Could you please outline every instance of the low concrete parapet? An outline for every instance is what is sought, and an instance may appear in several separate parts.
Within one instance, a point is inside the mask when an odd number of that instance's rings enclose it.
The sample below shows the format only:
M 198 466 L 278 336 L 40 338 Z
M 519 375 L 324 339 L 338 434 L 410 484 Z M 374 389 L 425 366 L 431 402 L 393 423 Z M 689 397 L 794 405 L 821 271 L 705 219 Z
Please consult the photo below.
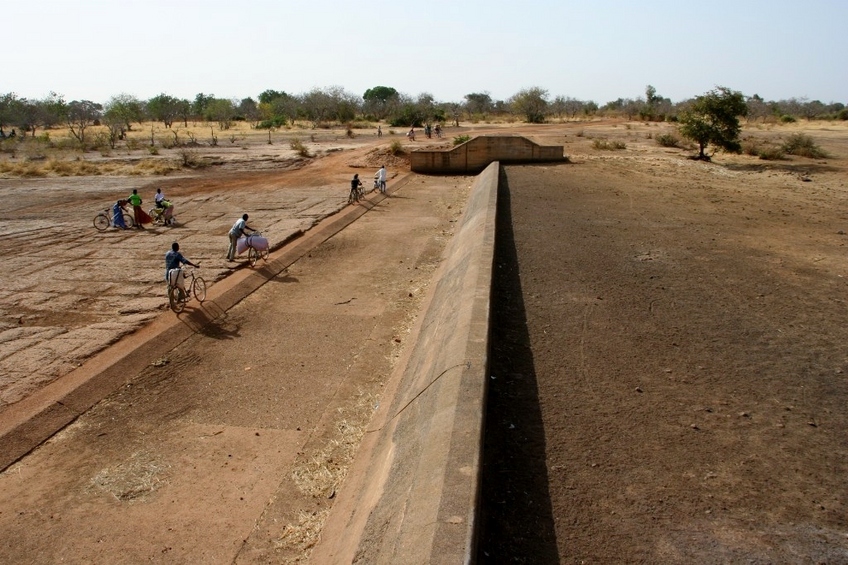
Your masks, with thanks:
M 411 171 L 418 173 L 441 174 L 477 174 L 491 163 L 497 161 L 504 163 L 559 162 L 568 161 L 562 146 L 542 146 L 522 136 L 479 136 L 450 149 L 425 149 L 413 151 L 410 155 Z
M 310 561 L 317 563 L 421 564 L 440 563 L 467 563 L 473 561 L 477 535 L 483 429 L 488 370 L 490 300 L 495 237 L 495 222 L 499 168 L 497 161 L 486 168 L 473 184 L 464 216 L 448 248 L 411 340 L 411 344 L 386 387 L 381 406 L 363 440 L 360 450 L 328 519 Z

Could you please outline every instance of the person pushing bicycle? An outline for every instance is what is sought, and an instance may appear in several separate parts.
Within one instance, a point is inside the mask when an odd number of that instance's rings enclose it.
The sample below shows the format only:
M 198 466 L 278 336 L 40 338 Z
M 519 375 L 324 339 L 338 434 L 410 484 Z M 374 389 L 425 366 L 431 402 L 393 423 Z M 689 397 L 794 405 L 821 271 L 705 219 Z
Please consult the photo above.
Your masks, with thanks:
M 165 258 L 165 279 L 170 285 L 179 286 L 182 281 L 181 272 L 174 274 L 177 276 L 171 276 L 171 271 L 176 270 L 181 271 L 181 265 L 187 264 L 196 268 L 200 268 L 200 264 L 193 263 L 183 256 L 179 251 L 180 247 L 178 242 L 172 243 L 171 250 L 166 253 Z

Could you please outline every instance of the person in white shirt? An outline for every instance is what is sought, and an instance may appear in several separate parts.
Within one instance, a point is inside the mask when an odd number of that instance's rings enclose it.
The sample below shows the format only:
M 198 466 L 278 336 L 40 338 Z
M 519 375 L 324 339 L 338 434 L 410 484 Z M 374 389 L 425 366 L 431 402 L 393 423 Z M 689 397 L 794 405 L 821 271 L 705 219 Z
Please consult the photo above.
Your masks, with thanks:
M 157 188 L 157 190 L 156 194 L 154 198 L 155 207 L 158 208 L 163 208 L 163 201 L 165 200 L 165 196 L 162 192 L 161 188 Z
M 385 165 L 382 165 L 377 174 L 378 174 L 379 189 L 381 193 L 386 193 L 386 170 Z

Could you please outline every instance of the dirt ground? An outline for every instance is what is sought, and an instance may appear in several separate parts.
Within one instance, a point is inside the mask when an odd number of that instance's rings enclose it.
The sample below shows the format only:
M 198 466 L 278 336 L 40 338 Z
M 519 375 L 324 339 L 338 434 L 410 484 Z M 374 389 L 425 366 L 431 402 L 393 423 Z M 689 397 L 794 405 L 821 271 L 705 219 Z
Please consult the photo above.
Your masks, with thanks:
M 848 128 L 840 124 L 750 126 L 745 136 L 779 141 L 797 130 L 810 134 L 832 157 L 765 162 L 752 157 L 716 155 L 713 164 L 689 161 L 690 150 L 660 148 L 653 140 L 668 125 L 594 122 L 533 126 L 480 124 L 446 129 L 447 137 L 505 131 L 564 146 L 573 164 L 507 168 L 501 195 L 492 376 L 485 460 L 482 559 L 490 563 L 747 562 L 848 563 L 848 508 L 844 478 L 848 469 L 844 252 L 848 228 Z M 88 427 L 71 427 L 50 444 L 82 435 L 92 442 L 85 451 L 45 446 L 0 475 L 7 496 L 0 506 L 4 554 L 45 562 L 110 555 L 123 546 L 157 563 L 197 558 L 211 562 L 297 561 L 308 554 L 310 525 L 331 505 L 333 477 L 303 496 L 284 476 L 321 474 L 308 466 L 327 445 L 338 441 L 340 397 L 367 404 L 378 394 L 379 374 L 386 374 L 406 327 L 439 253 L 461 208 L 465 179 L 451 177 L 419 185 L 414 175 L 409 188 L 374 218 L 390 219 L 395 206 L 420 191 L 437 202 L 420 255 L 401 264 L 401 243 L 381 256 L 365 221 L 316 257 L 354 277 L 337 281 L 394 280 L 391 298 L 366 305 L 341 326 L 337 306 L 364 293 L 325 293 L 333 268 L 311 276 L 291 272 L 218 327 L 172 355 L 188 381 L 178 384 L 152 369 L 140 377 L 140 397 L 117 395 L 92 411 Z M 216 166 L 179 176 L 0 179 L 3 280 L 0 302 L 0 412 L 164 312 L 160 259 L 175 238 L 212 283 L 227 276 L 225 230 L 244 209 L 273 242 L 281 241 L 345 206 L 347 179 L 356 171 L 367 181 L 392 138 L 326 136 L 312 148 L 318 157 L 304 161 L 281 145 L 215 148 Z M 298 376 L 297 401 L 284 386 L 247 378 L 258 369 L 249 348 L 235 360 L 217 349 L 262 335 L 261 325 L 246 327 L 264 300 L 285 302 L 285 328 L 321 311 L 311 332 L 263 337 L 261 347 L 279 349 L 280 374 Z M 148 201 L 158 185 L 177 202 L 179 227 L 97 234 L 89 222 L 95 211 L 136 187 Z M 88 519 L 112 505 L 107 522 L 117 533 L 172 513 L 165 530 L 145 525 L 148 547 L 128 535 L 108 538 L 93 525 L 76 545 L 67 541 Z M 168 430 L 167 443 L 182 456 L 166 461 L 155 458 L 156 425 L 132 423 L 152 406 L 180 424 Z M 178 487 L 202 493 L 197 509 L 229 508 L 218 516 L 198 516 L 182 498 L 164 499 L 158 486 L 174 479 L 183 470 Z M 161 403 L 193 385 L 210 393 L 210 404 Z M 346 330 L 383 346 L 360 356 L 358 341 L 340 350 L 337 332 Z M 338 372 L 326 359 L 345 359 L 362 379 L 323 381 Z M 197 369 L 199 351 L 209 352 L 221 384 Z M 593 148 L 593 139 L 622 140 L 627 149 L 607 152 Z M 57 487 L 66 494 L 53 514 L 41 505 Z M 97 437 L 114 444 L 115 460 L 99 452 Z M 56 532 L 21 544 L 21 535 L 30 532 Z M 409 170 L 396 161 L 388 168 L 395 179 Z M 236 550 L 226 545 L 232 531 L 244 536 Z M 371 269 L 392 263 L 398 270 L 376 276 Z M 332 473 L 343 478 L 344 461 L 339 457 Z M 300 289 L 295 303 L 280 289 Z M 35 475 L 47 476 L 48 486 L 35 487 Z M 131 431 L 123 439 L 113 435 L 122 425 Z M 404 280 L 411 263 L 421 272 Z M 218 484 L 225 472 L 238 479 Z
M 848 184 L 845 131 L 823 142 L 836 158 L 816 161 L 798 160 L 774 164 L 719 157 L 711 164 L 688 161 L 676 152 L 653 151 L 653 155 L 575 155 L 571 166 L 507 166 L 501 191 L 494 306 L 494 346 L 485 455 L 482 561 L 495 563 L 848 563 L 848 366 L 846 316 L 846 263 Z

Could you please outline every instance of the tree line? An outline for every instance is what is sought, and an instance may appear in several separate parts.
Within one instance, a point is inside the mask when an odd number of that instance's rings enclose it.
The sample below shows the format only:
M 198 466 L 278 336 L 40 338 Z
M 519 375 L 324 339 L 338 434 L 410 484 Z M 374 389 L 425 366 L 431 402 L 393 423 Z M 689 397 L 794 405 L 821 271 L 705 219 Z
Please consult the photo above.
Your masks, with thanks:
M 108 127 L 109 140 L 113 145 L 136 125 L 146 121 L 160 122 L 168 129 L 174 124 L 202 121 L 217 125 L 220 130 L 228 130 L 236 120 L 248 122 L 255 128 L 281 128 L 299 121 L 307 121 L 317 128 L 332 124 L 355 125 L 359 122 L 384 122 L 396 127 L 423 126 L 428 124 L 497 119 L 521 119 L 529 123 L 570 120 L 600 116 L 613 116 L 650 121 L 679 121 L 702 96 L 675 103 L 659 94 L 653 86 L 648 85 L 643 96 L 635 98 L 619 98 L 603 105 L 566 96 L 551 96 L 547 90 L 540 87 L 524 88 L 506 100 L 494 100 L 488 92 L 469 93 L 459 102 L 438 102 L 429 92 L 410 97 L 388 86 L 374 86 L 360 96 L 336 86 L 316 89 L 300 94 L 289 94 L 284 91 L 266 90 L 255 98 L 229 99 L 199 92 L 191 101 L 163 93 L 147 100 L 128 94 L 118 94 L 102 104 L 88 100 L 66 101 L 62 95 L 52 92 L 42 99 L 26 99 L 12 93 L 0 94 L 0 137 L 6 137 L 13 128 L 34 137 L 37 131 L 65 127 L 81 146 L 85 146 L 87 129 L 95 124 Z M 798 98 L 770 102 L 755 94 L 742 99 L 748 121 L 793 121 L 797 119 L 848 119 L 848 111 L 844 104 Z

